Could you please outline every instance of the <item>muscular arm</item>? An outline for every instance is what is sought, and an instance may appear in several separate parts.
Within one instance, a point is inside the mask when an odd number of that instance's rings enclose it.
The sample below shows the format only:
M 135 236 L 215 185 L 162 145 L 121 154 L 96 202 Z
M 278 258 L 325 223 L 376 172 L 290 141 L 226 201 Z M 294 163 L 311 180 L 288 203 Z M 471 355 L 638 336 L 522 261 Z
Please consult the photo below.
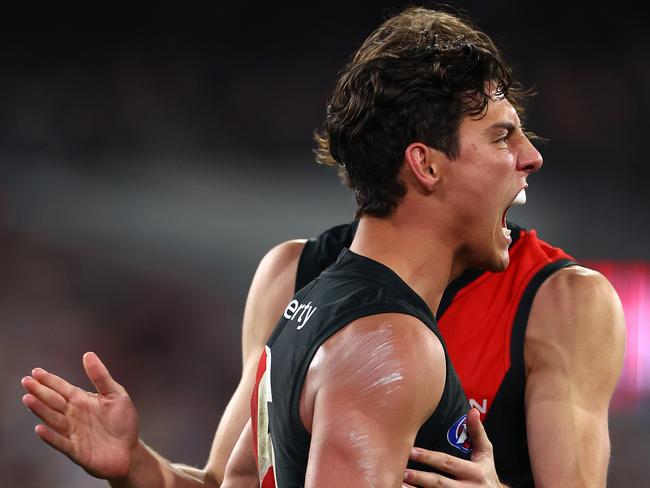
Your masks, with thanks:
M 616 292 L 606 279 L 596 272 L 573 266 L 557 272 L 542 285 L 534 300 L 527 328 L 525 344 L 525 360 L 528 374 L 525 393 L 528 446 L 536 486 L 590 487 L 605 486 L 610 449 L 608 426 L 608 406 L 621 371 L 624 351 L 625 329 L 622 308 Z
M 400 486 L 411 447 L 419 428 L 436 407 L 444 388 L 446 367 L 442 346 L 436 337 L 415 318 L 398 314 L 381 314 L 357 320 L 328 340 L 319 350 L 313 360 L 302 392 L 300 409 L 303 422 L 312 435 L 305 486 L 366 486 L 387 487 Z
M 256 272 L 249 290 L 244 313 L 242 331 L 242 345 L 243 367 L 241 379 L 222 416 L 213 441 L 208 461 L 203 471 L 186 466 L 176 466 L 196 478 L 204 480 L 211 479 L 214 486 L 219 486 L 223 479 L 227 461 L 250 415 L 250 400 L 255 379 L 255 373 L 260 354 L 278 319 L 294 293 L 295 281 L 298 263 L 305 241 L 301 240 L 291 240 L 272 248 L 261 261 Z

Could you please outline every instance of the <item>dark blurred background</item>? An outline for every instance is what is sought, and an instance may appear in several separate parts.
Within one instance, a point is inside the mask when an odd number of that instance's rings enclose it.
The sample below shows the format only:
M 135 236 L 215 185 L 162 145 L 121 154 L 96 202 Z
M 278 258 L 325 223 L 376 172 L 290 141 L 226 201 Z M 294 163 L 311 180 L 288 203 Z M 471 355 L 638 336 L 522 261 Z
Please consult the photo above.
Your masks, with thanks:
M 313 163 L 311 136 L 319 124 L 337 72 L 370 31 L 407 2 L 339 2 L 293 6 L 256 2 L 147 8 L 103 3 L 75 10 L 56 7 L 4 11 L 0 17 L 0 267 L 0 387 L 0 487 L 104 487 L 32 434 L 36 419 L 22 407 L 19 380 L 35 366 L 45 367 L 88 389 L 80 358 L 86 350 L 96 350 L 131 394 L 141 414 L 142 438 L 172 460 L 203 466 L 215 427 L 240 373 L 240 324 L 247 288 L 258 261 L 271 246 L 289 238 L 310 236 L 353 217 L 353 201 L 332 170 Z M 535 86 L 539 94 L 531 103 L 527 126 L 551 141 L 542 147 L 545 168 L 530 179 L 529 204 L 510 213 L 510 217 L 606 273 L 622 295 L 628 322 L 628 353 L 623 377 L 612 406 L 611 425 L 613 444 L 610 486 L 650 485 L 648 450 L 650 440 L 650 276 L 648 119 L 650 115 L 650 37 L 647 16 L 628 3 L 598 7 L 591 3 L 494 1 L 456 3 L 499 43 L 527 86 Z

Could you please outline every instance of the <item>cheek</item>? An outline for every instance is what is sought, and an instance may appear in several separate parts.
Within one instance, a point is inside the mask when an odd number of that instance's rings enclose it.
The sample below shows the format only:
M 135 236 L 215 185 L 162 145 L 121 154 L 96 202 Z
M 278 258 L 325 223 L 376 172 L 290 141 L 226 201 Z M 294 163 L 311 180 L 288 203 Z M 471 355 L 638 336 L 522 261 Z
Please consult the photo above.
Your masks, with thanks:
M 513 175 L 516 169 L 516 163 L 514 155 L 510 151 L 500 153 L 498 156 L 484 162 L 476 172 L 477 179 L 486 190 L 492 189 L 492 194 L 502 197 L 503 193 L 507 193 L 509 187 L 512 182 Z

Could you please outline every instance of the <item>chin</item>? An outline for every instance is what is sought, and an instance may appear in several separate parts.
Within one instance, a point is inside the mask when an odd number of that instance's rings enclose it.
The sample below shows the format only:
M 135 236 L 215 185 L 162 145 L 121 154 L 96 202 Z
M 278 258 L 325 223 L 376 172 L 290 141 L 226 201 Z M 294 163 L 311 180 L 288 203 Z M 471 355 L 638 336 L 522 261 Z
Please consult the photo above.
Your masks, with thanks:
M 504 252 L 500 253 L 495 261 L 493 266 L 488 271 L 495 272 L 500 272 L 505 270 L 509 264 L 510 259 L 509 258 L 509 254 L 507 248 Z
M 483 267 L 488 271 L 496 273 L 496 272 L 500 272 L 505 270 L 509 264 L 510 260 L 509 247 L 512 240 L 505 240 L 500 226 L 491 244 L 491 252 L 486 256 L 487 258 Z

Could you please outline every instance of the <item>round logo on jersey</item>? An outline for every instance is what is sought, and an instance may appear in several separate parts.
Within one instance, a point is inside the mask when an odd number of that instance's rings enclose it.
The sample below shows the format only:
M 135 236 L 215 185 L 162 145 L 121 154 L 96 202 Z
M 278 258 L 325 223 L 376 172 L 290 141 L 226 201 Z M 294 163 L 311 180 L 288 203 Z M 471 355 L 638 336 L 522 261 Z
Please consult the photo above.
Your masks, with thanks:
M 467 415 L 464 415 L 456 421 L 450 428 L 447 433 L 447 439 L 450 444 L 462 452 L 467 453 L 471 452 L 471 444 L 469 434 L 467 430 L 466 421 Z

